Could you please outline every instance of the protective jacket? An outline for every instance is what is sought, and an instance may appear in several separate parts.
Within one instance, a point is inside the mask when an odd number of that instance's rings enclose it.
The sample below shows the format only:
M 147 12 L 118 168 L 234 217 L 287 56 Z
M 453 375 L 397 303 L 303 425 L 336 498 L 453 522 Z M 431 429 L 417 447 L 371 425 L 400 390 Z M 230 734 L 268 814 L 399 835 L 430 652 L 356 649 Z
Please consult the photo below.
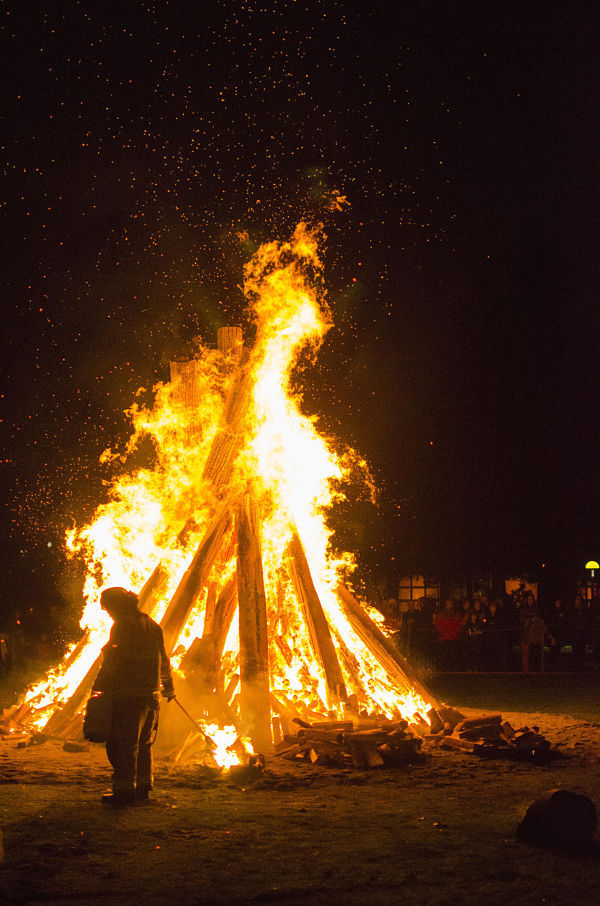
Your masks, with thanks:
M 114 698 L 142 698 L 154 696 L 160 691 L 161 683 L 165 695 L 173 695 L 173 684 L 169 660 L 166 654 L 162 630 L 158 624 L 145 614 L 135 610 L 113 623 L 108 643 L 103 649 L 103 662 L 94 684 L 94 690 L 108 693 Z

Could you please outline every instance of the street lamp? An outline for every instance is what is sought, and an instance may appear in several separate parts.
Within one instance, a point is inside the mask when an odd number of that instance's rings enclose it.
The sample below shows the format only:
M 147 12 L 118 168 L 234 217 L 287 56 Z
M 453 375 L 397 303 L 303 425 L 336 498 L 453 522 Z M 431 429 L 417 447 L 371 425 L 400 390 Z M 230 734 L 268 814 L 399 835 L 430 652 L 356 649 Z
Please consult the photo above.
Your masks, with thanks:
M 595 570 L 600 569 L 600 565 L 597 561 L 593 560 L 589 560 L 585 566 L 586 570 L 590 570 L 591 578 L 594 579 L 595 577 Z

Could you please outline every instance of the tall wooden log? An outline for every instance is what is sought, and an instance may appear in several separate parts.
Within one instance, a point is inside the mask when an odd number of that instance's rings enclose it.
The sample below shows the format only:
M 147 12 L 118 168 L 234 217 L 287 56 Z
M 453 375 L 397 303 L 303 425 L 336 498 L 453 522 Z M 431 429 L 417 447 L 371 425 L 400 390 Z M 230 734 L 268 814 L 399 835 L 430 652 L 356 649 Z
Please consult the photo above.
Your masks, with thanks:
M 249 406 L 254 379 L 250 369 L 241 365 L 225 407 L 222 423 L 212 443 L 203 471 L 203 481 L 210 481 L 216 494 L 228 483 L 244 436 L 243 430 L 245 417 Z
M 243 335 L 242 328 L 237 326 L 226 326 L 218 329 L 217 334 L 217 344 L 219 351 L 226 355 L 230 355 L 235 359 L 239 361 L 243 351 Z
M 261 752 L 270 751 L 272 747 L 266 601 L 263 576 L 257 513 L 253 502 L 247 494 L 240 503 L 236 511 L 237 547 L 237 570 L 239 613 L 240 651 L 240 711 L 244 731 L 252 740 L 254 747 Z
M 298 533 L 294 531 L 289 547 L 288 567 L 297 598 L 301 603 L 313 651 L 323 670 L 326 681 L 329 707 L 335 707 L 342 701 L 346 701 L 347 695 L 342 673 L 333 642 L 328 623 L 312 578 L 303 546 Z
M 360 670 L 360 666 L 354 654 L 349 650 L 339 632 L 340 631 L 334 631 L 336 642 L 338 658 L 345 671 L 346 675 L 350 678 L 350 684 L 353 688 L 354 696 L 361 700 L 368 700 L 368 694 L 361 679 Z M 347 705 L 349 704 L 351 696 L 348 696 Z
M 138 596 L 139 602 L 139 609 L 143 612 L 151 615 L 155 607 L 163 595 L 167 587 L 169 575 L 165 566 L 160 562 L 155 568 L 140 591 Z
M 174 396 L 178 404 L 183 408 L 185 415 L 185 424 L 184 433 L 187 444 L 191 446 L 201 437 L 202 427 L 198 416 L 201 391 L 199 375 L 200 375 L 200 360 L 196 358 L 189 359 L 180 357 L 170 362 L 170 375 L 174 390 Z
M 353 629 L 369 650 L 400 687 L 415 692 L 422 697 L 424 701 L 437 708 L 439 704 L 431 691 L 419 680 L 411 666 L 389 639 L 385 636 L 350 592 L 341 583 L 337 588 L 337 594 L 346 615 Z
M 172 650 L 193 608 L 199 593 L 206 582 L 214 561 L 218 554 L 230 521 L 229 503 L 225 503 L 210 524 L 189 566 L 181 580 L 169 604 L 161 622 L 167 653 Z

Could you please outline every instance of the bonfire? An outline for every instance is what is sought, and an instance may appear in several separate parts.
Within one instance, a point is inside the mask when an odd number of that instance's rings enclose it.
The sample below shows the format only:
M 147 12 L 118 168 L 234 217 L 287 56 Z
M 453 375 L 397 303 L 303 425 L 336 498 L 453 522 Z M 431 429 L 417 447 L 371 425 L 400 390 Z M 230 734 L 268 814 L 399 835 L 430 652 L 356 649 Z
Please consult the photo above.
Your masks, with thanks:
M 280 746 L 292 720 L 300 725 L 355 726 L 367 717 L 428 728 L 436 702 L 386 635 L 377 609 L 358 601 L 350 589 L 355 559 L 348 553 L 334 554 L 326 514 L 340 496 L 344 478 L 351 469 L 367 470 L 363 460 L 348 448 L 341 452 L 317 430 L 316 420 L 302 413 L 300 395 L 292 389 L 291 375 L 300 355 L 315 354 L 332 322 L 323 292 L 318 289 L 320 231 L 300 222 L 290 241 L 264 244 L 244 267 L 244 290 L 253 323 L 254 341 L 246 347 L 239 327 L 220 328 L 217 350 L 199 344 L 192 358 L 171 362 L 171 381 L 155 387 L 152 408 L 135 403 L 130 410 L 134 431 L 123 455 L 106 450 L 102 459 L 126 459 L 143 439 L 151 438 L 154 450 L 152 466 L 126 471 L 111 484 L 108 501 L 98 507 L 91 523 L 67 533 L 68 550 L 86 560 L 82 638 L 59 666 L 27 692 L 12 721 L 55 737 L 72 738 L 97 671 L 111 625 L 98 603 L 102 588 L 116 585 L 139 590 L 140 607 L 161 624 L 176 676 L 187 678 L 197 691 L 193 717 L 212 740 L 226 739 L 229 759 L 245 738 L 261 753 Z

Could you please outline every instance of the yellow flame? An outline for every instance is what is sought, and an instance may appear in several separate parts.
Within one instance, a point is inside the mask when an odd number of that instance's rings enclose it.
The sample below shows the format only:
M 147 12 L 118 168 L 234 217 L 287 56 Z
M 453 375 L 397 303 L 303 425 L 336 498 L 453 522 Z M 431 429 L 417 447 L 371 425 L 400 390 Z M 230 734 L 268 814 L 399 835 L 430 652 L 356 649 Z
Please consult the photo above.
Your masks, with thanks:
M 412 689 L 393 680 L 352 629 L 335 591 L 340 579 L 354 568 L 352 554 L 332 555 L 325 512 L 340 496 L 339 483 L 357 463 L 368 479 L 365 463 L 348 449 L 340 452 L 317 430 L 316 419 L 301 412 L 301 398 L 291 390 L 291 375 L 301 353 L 315 355 L 332 321 L 323 293 L 317 291 L 314 277 L 322 267 L 319 255 L 320 231 L 299 223 L 290 241 L 265 243 L 244 267 L 244 288 L 253 316 L 256 338 L 243 366 L 249 378 L 250 395 L 247 415 L 236 428 L 243 431 L 244 442 L 236 447 L 224 486 L 217 487 L 207 475 L 207 461 L 218 437 L 232 431 L 227 421 L 227 405 L 240 374 L 235 361 L 215 351 L 200 346 L 193 361 L 194 402 L 192 407 L 179 380 L 155 386 L 152 407 L 136 402 L 128 412 L 134 430 L 123 457 L 105 450 L 103 460 L 124 462 L 144 438 L 152 441 L 154 460 L 143 468 L 123 472 L 110 486 L 108 500 L 99 506 L 91 523 L 67 534 L 68 551 L 86 558 L 85 605 L 81 623 L 87 637 L 59 669 L 28 691 L 26 698 L 39 725 L 75 690 L 97 658 L 110 630 L 110 622 L 98 606 L 101 588 L 115 584 L 139 590 L 160 563 L 162 585 L 149 611 L 160 621 L 219 504 L 251 486 L 261 514 L 261 541 L 269 627 L 271 688 L 298 709 L 314 715 L 342 713 L 342 703 L 331 700 L 320 663 L 312 649 L 308 631 L 286 562 L 294 531 L 301 540 L 317 592 L 327 619 L 348 692 L 354 694 L 365 711 L 390 716 L 425 714 L 429 706 Z M 206 589 L 198 597 L 175 646 L 178 666 L 195 638 L 202 636 L 208 609 Z M 235 550 L 229 528 L 221 557 L 217 559 L 208 579 L 220 589 L 235 570 Z M 226 641 L 221 663 L 224 682 L 235 685 L 238 651 L 237 626 L 234 619 Z M 218 754 L 222 765 L 235 756 L 228 731 Z M 220 728 L 213 726 L 210 735 L 216 737 Z

